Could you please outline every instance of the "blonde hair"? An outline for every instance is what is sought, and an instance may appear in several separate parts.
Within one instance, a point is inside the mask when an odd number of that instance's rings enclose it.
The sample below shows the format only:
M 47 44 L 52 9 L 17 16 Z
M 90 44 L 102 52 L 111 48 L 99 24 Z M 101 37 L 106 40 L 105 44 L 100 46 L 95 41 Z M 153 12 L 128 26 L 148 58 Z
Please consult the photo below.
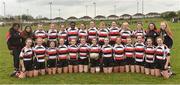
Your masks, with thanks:
M 99 25 L 99 28 L 104 27 L 106 27 L 106 23 L 102 21 L 101 21 Z
M 167 22 L 165 21 L 160 22 L 163 23 L 166 25 L 166 29 L 165 30 L 170 37 L 172 38 L 173 34 Z

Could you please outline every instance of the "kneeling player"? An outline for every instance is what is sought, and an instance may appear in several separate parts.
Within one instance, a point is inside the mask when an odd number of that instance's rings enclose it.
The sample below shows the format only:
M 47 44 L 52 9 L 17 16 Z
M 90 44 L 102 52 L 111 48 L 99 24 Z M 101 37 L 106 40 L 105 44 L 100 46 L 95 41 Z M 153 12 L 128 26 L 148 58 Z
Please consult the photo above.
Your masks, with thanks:
M 121 43 L 121 39 L 119 36 L 116 40 L 116 44 L 114 45 L 113 52 L 115 66 L 114 67 L 114 72 L 124 72 L 125 68 L 124 65 L 125 67 L 124 56 L 124 47 Z
M 89 46 L 87 45 L 85 37 L 80 39 L 80 44 L 78 48 L 79 48 L 79 60 L 78 58 L 79 64 L 79 71 L 80 73 L 84 72 L 87 73 L 88 72 L 89 58 Z
M 154 55 L 155 49 L 153 45 L 153 42 L 151 38 L 147 38 L 146 42 L 145 55 L 145 74 L 149 75 L 149 74 L 153 76 L 154 76 L 154 66 L 155 56 Z
M 34 70 L 35 68 L 34 72 L 34 76 L 38 76 L 39 72 L 40 72 L 41 75 L 45 75 L 45 58 L 46 48 L 42 45 L 43 43 L 43 39 L 41 38 L 37 38 L 36 41 L 37 45 L 35 45 L 35 47 L 33 49 L 35 57 L 34 62 Z
M 100 71 L 100 54 L 99 56 L 100 51 L 100 47 L 97 43 L 97 39 L 95 38 L 93 39 L 92 39 L 91 43 L 92 41 L 92 45 L 90 47 L 90 51 L 89 49 L 90 55 L 90 72 L 93 73 L 99 73 Z
M 113 62 L 113 58 L 112 53 L 113 53 L 113 49 L 111 45 L 109 45 L 109 39 L 107 38 L 105 38 L 104 43 L 105 43 L 102 47 L 101 49 L 102 51 L 103 65 L 103 69 L 104 73 L 112 73 Z
M 56 74 L 56 64 L 57 54 L 56 41 L 49 41 L 49 47 L 46 51 L 46 53 L 48 57 L 47 64 L 48 70 L 48 74 Z
M 126 72 L 129 72 L 130 71 L 134 73 L 135 71 L 135 67 L 134 66 L 135 62 L 134 55 L 134 46 L 133 46 L 131 37 L 129 37 L 126 39 L 127 43 L 125 46 L 125 50 L 124 48 L 125 52 L 125 58 L 126 56 L 125 63 L 126 63 L 125 68 Z
M 76 45 L 76 40 L 75 39 L 71 39 L 70 45 L 68 46 L 69 54 L 69 73 L 73 73 L 71 72 L 77 73 L 78 71 L 78 47 Z
M 68 73 L 68 48 L 65 44 L 65 41 L 62 37 L 59 41 L 58 53 L 58 57 L 57 61 L 58 59 L 57 63 L 58 69 L 58 73 L 63 73 L 61 72 Z
M 24 75 L 24 78 L 26 74 L 27 77 L 33 77 L 33 52 L 31 47 L 32 43 L 32 39 L 28 38 L 26 41 L 26 45 L 25 46 L 22 50 L 20 54 L 20 66 L 22 67 L 22 71 L 24 71 L 21 73 L 25 73 L 20 75 Z

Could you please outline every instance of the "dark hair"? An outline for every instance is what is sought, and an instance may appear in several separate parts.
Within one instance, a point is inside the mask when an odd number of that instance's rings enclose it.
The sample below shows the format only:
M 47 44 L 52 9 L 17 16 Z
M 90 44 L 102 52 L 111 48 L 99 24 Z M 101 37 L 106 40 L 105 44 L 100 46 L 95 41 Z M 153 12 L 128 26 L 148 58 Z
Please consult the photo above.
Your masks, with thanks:
M 157 30 L 155 23 L 149 23 L 148 28 L 149 31 L 150 29 L 150 24 L 154 25 L 154 30 Z
M 48 43 L 48 47 L 50 47 L 50 44 L 53 42 L 55 45 L 56 48 L 57 44 L 55 41 L 49 41 Z
M 70 21 L 70 25 L 73 24 L 77 25 L 76 24 L 76 23 L 72 21 L 71 23 Z
M 29 27 L 32 33 L 32 29 L 31 26 L 25 26 L 24 31 L 27 32 L 26 29 Z
M 15 26 L 19 26 L 17 27 L 20 28 L 20 24 L 18 23 L 13 23 L 13 24 L 9 31 L 11 31 L 9 32 L 13 31 Z

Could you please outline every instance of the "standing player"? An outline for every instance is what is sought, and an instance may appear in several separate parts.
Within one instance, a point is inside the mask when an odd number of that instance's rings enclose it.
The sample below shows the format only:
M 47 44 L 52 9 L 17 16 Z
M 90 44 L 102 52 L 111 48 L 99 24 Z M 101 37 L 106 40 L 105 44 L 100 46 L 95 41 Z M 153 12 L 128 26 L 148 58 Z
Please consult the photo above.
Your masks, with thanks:
M 69 60 L 68 53 L 68 48 L 65 44 L 65 40 L 62 38 L 60 39 L 59 40 L 58 53 L 57 65 L 58 67 L 58 73 L 63 73 L 61 72 L 65 73 L 68 73 L 68 58 Z
M 51 25 L 50 23 L 50 28 L 47 33 L 48 41 L 49 43 L 49 41 L 53 41 L 57 42 L 57 34 L 58 32 L 56 28 L 54 23 L 52 23 Z
M 32 43 L 32 39 L 31 38 L 27 38 L 25 42 L 26 43 L 25 47 L 21 50 L 20 57 L 20 66 L 22 67 L 22 71 L 26 73 L 23 75 L 27 75 L 27 77 L 33 77 L 33 51 L 31 47 Z
M 154 76 L 154 69 L 155 65 L 154 67 L 155 63 L 154 65 L 155 59 L 155 54 L 154 56 L 155 51 L 155 47 L 153 46 L 153 42 L 151 38 L 147 38 L 145 52 L 145 74 L 149 75 L 149 74 L 153 76 Z
M 107 38 L 104 39 L 104 44 L 101 49 L 102 51 L 103 65 L 103 69 L 104 73 L 112 73 L 113 67 L 112 69 L 113 65 L 113 59 L 112 52 L 113 54 L 113 49 L 111 45 L 109 45 L 109 39 Z
M 47 64 L 48 70 L 48 74 L 56 74 L 56 66 L 57 54 L 56 41 L 49 41 L 49 48 L 46 49 L 46 53 L 48 57 Z
M 104 41 L 106 37 L 107 38 L 109 34 L 109 32 L 107 28 L 106 29 L 106 24 L 104 22 L 100 22 L 98 34 L 99 38 L 98 36 L 99 40 L 99 45 L 102 45 L 100 46 L 104 45 Z
M 136 30 L 133 31 L 133 35 L 136 39 L 137 37 L 138 36 L 145 36 L 146 34 L 144 30 L 143 29 L 143 24 L 141 23 L 137 23 Z
M 78 58 L 79 62 L 79 71 L 80 73 L 84 72 L 87 73 L 89 68 L 88 69 L 89 61 L 89 47 L 87 43 L 86 42 L 86 38 L 84 37 L 82 38 L 80 38 L 80 43 L 78 47 L 79 49 L 79 60 Z
M 152 38 L 154 46 L 155 45 L 156 46 L 157 45 L 156 40 L 156 39 L 159 35 L 158 31 L 157 30 L 156 25 L 153 23 L 149 23 L 148 28 L 146 32 L 146 37 L 148 37 Z
M 143 36 L 140 35 L 136 37 L 136 42 L 134 46 L 135 50 L 135 55 L 134 53 L 135 61 L 135 69 L 137 73 L 141 73 L 139 72 L 144 73 L 144 52 L 145 48 Z
M 88 43 L 93 43 L 91 41 L 93 40 L 91 39 L 97 38 L 98 32 L 97 27 L 96 29 L 95 23 L 96 22 L 92 21 L 90 23 L 90 28 L 88 30 Z
M 77 27 L 76 26 L 75 28 L 76 24 L 75 22 L 71 22 L 70 25 L 70 29 L 69 27 L 67 31 L 68 35 L 68 43 L 70 40 L 70 43 L 72 39 L 75 39 L 77 42 L 78 38 L 78 33 L 79 31 Z
M 116 40 L 117 37 L 120 36 L 120 30 L 117 26 L 116 22 L 114 20 L 111 24 L 111 27 L 109 33 L 110 40 L 110 44 L 113 46 L 115 44 Z
M 85 37 L 83 38 L 87 39 L 87 35 L 88 36 L 85 24 L 80 24 L 80 29 L 78 34 L 79 38 L 79 39 Z
M 134 55 L 134 46 L 133 46 L 131 37 L 127 37 L 129 38 L 126 38 L 127 44 L 125 46 L 125 50 L 124 48 L 125 54 L 125 58 L 126 56 L 125 63 L 126 63 L 125 68 L 126 72 L 130 72 L 130 71 L 134 73 L 135 71 L 135 67 L 134 66 L 135 62 Z
M 127 40 L 126 42 L 127 39 L 125 38 L 133 36 L 132 35 L 132 31 L 130 30 L 128 22 L 124 22 L 121 27 L 120 35 L 121 35 L 123 45 L 124 44 L 126 44 Z
M 41 75 L 45 75 L 45 58 L 46 54 L 45 56 L 46 52 L 46 48 L 42 45 L 43 43 L 43 39 L 41 38 L 37 38 L 36 41 L 37 45 L 35 45 L 33 49 L 35 57 L 34 62 L 34 76 L 38 76 L 39 71 Z
M 71 72 L 77 73 L 78 71 L 78 50 L 79 50 L 77 46 L 76 45 L 76 40 L 75 39 L 71 39 L 70 44 L 68 47 L 69 55 L 69 73 L 73 73 Z
M 168 72 L 168 64 L 170 60 L 170 49 L 164 44 L 163 43 L 163 39 L 159 37 L 157 39 L 157 46 L 155 50 L 156 61 L 155 62 L 155 76 L 160 76 L 161 73 L 162 75 L 165 79 L 167 79 L 171 76 L 170 75 Z
M 91 68 L 90 66 L 90 72 L 93 73 L 99 73 L 100 71 L 100 55 L 99 54 L 101 50 L 100 51 L 100 47 L 97 43 L 97 39 L 95 38 L 93 39 L 92 40 L 92 46 L 91 44 L 89 52 L 90 54 L 90 64 Z
M 60 30 L 58 34 L 58 39 L 62 39 L 61 38 L 65 40 L 65 43 L 64 41 L 65 45 L 69 45 L 68 44 L 67 40 L 68 36 L 66 28 L 64 24 L 63 24 L 61 25 L 60 26 Z
M 116 44 L 114 45 L 113 52 L 115 66 L 114 67 L 114 72 L 124 72 L 125 67 L 123 66 L 125 66 L 124 57 L 124 45 L 122 45 L 121 40 L 121 39 L 119 36 L 116 40 Z

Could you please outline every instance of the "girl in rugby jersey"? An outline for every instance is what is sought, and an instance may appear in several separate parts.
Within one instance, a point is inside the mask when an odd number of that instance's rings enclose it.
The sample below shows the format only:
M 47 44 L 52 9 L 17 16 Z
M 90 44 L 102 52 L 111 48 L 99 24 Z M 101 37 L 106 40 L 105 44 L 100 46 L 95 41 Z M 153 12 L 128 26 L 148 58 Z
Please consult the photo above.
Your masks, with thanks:
M 56 25 L 53 23 L 51 23 L 50 26 L 50 28 L 47 33 L 48 41 L 48 42 L 51 41 L 55 41 L 56 43 L 57 39 L 57 35 L 58 31 L 57 32 Z
M 79 71 L 80 73 L 84 72 L 87 73 L 89 68 L 88 66 L 89 64 L 89 46 L 86 42 L 86 38 L 84 37 L 82 38 L 80 38 L 80 43 L 78 47 L 79 49 L 79 60 L 78 58 L 79 64 Z
M 56 41 L 49 41 L 49 46 L 46 50 L 47 57 L 48 57 L 47 61 L 47 65 L 48 69 L 46 70 L 48 70 L 48 74 L 56 74 L 56 66 L 57 54 Z
M 27 38 L 25 42 L 26 44 L 24 48 L 22 49 L 19 58 L 20 56 L 20 65 L 22 68 L 23 73 L 22 71 L 23 74 L 21 75 L 24 75 L 28 77 L 33 77 L 33 51 L 31 47 L 32 43 L 32 39 L 31 38 Z
M 68 65 L 69 69 L 69 73 L 74 73 L 72 72 L 77 73 L 78 71 L 78 50 L 79 50 L 76 44 L 76 40 L 75 39 L 71 39 L 70 44 L 68 47 L 69 55 L 69 67 Z
M 100 47 L 97 43 L 97 38 L 93 38 L 95 39 L 92 39 L 92 46 L 91 44 L 89 52 L 90 54 L 90 72 L 93 73 L 99 73 L 100 71 L 100 57 L 99 53 L 101 52 L 101 48 Z
M 72 39 L 78 40 L 78 36 L 79 30 L 76 26 L 76 23 L 75 22 L 71 22 L 70 25 L 70 26 L 67 30 L 68 38 L 68 42 L 71 42 Z M 71 44 L 69 43 L 68 43 L 69 45 Z
M 154 71 L 155 65 L 154 67 L 155 63 L 154 65 L 155 59 L 155 54 L 154 56 L 155 51 L 155 47 L 153 46 L 153 42 L 151 38 L 147 38 L 146 42 L 145 53 L 145 73 L 146 75 L 150 75 L 154 76 Z
M 168 64 L 170 60 L 170 49 L 164 44 L 163 43 L 163 39 L 160 37 L 158 37 L 156 41 L 157 41 L 157 45 L 155 51 L 156 60 L 155 61 L 155 76 L 158 76 L 156 77 L 160 76 L 161 73 L 162 75 L 165 79 L 168 79 L 169 78 L 171 74 L 168 73 Z
M 98 30 L 97 29 L 94 21 L 91 21 L 90 24 L 90 28 L 88 30 L 88 43 L 92 44 L 92 39 L 97 38 L 98 32 Z
M 133 32 L 133 35 L 136 39 L 137 37 L 138 36 L 145 36 L 146 34 L 143 28 L 143 24 L 139 22 L 138 24 L 137 22 L 136 28 Z
M 41 23 L 39 23 L 37 28 L 38 29 L 34 31 L 34 40 L 36 40 L 38 38 L 42 38 L 43 40 L 43 45 L 46 46 L 46 40 L 45 39 L 47 38 L 47 34 L 45 30 L 43 28 L 43 24 Z
M 63 73 L 61 72 L 65 73 L 68 73 L 68 48 L 65 44 L 65 40 L 62 38 L 60 39 L 59 40 L 58 53 L 57 63 L 58 73 Z
M 69 45 L 68 44 L 67 40 L 68 36 L 67 32 L 66 27 L 63 23 L 62 25 L 61 23 L 60 28 L 58 35 L 58 39 L 62 39 L 61 38 L 65 40 L 64 43 L 65 45 Z
M 107 38 L 104 39 L 104 44 L 101 49 L 102 53 L 103 65 L 103 72 L 106 73 L 112 73 L 113 67 L 113 58 L 112 54 L 113 52 L 113 48 L 109 43 L 109 39 Z
M 126 44 L 127 40 L 126 42 L 127 39 L 125 38 L 133 36 L 132 35 L 132 31 L 130 30 L 128 22 L 124 22 L 121 26 L 120 37 L 121 35 L 122 40 L 122 44 Z
M 104 22 L 100 22 L 99 27 L 98 35 L 99 41 L 99 45 L 102 45 L 100 46 L 104 45 L 104 41 L 106 37 L 107 38 L 109 35 L 109 30 L 107 28 L 105 23 Z
M 111 24 L 110 30 L 109 31 L 110 43 L 113 47 L 116 42 L 116 39 L 119 35 L 120 37 L 120 30 L 117 25 L 115 21 L 114 20 Z
M 136 43 L 134 44 L 135 52 L 134 56 L 135 58 L 135 71 L 138 73 L 144 73 L 144 52 L 145 48 L 143 36 L 142 35 L 138 35 L 136 38 Z
M 79 29 L 80 29 L 78 34 L 79 38 L 79 39 L 85 37 L 83 38 L 87 39 L 87 34 L 88 36 L 87 31 L 85 24 L 81 23 Z
M 131 37 L 127 37 L 126 39 L 127 43 L 126 43 L 124 51 L 125 51 L 125 58 L 126 56 L 125 61 L 126 64 L 125 67 L 126 72 L 130 72 L 134 73 L 135 71 L 135 67 L 134 66 L 135 62 L 134 55 L 134 47 L 132 43 L 132 38 Z
M 124 72 L 125 70 L 124 71 L 125 67 L 124 56 L 124 45 L 122 45 L 121 40 L 121 39 L 119 36 L 116 40 L 116 43 L 113 48 L 113 52 L 114 62 L 114 72 L 117 72 L 115 73 L 120 72 Z
M 40 72 L 41 75 L 45 75 L 45 63 L 46 49 L 43 45 L 43 39 L 41 38 L 37 38 L 36 41 L 37 44 L 33 47 L 34 57 L 35 55 L 34 62 L 34 76 L 38 76 Z

